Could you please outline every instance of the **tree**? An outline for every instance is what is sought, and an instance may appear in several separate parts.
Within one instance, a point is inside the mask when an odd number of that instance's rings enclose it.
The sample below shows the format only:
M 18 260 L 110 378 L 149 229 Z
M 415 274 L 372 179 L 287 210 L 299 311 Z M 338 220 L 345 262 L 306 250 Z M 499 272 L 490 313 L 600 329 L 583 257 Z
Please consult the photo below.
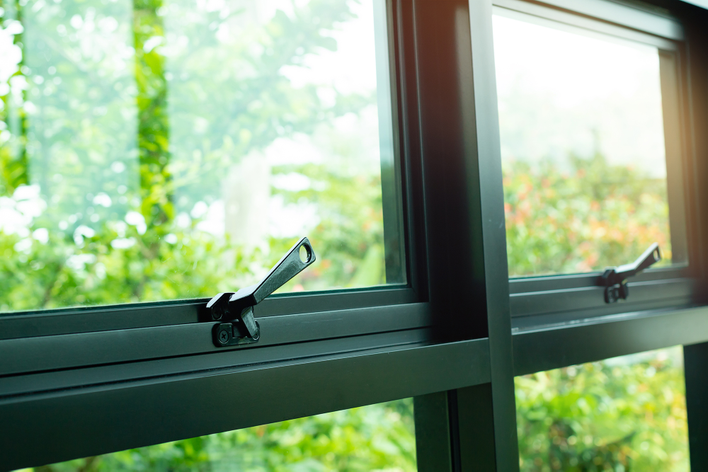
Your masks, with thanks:
M 680 347 L 644 354 L 641 359 L 622 358 L 570 367 L 518 377 L 516 383 L 517 419 L 522 471 L 624 471 L 641 470 L 684 471 L 689 469 L 685 396 L 682 367 L 676 360 L 682 358 Z
M 522 160 L 504 164 L 504 186 L 509 270 L 510 276 L 520 276 L 599 271 L 606 267 L 625 264 L 634 260 L 654 242 L 658 242 L 666 264 L 671 260 L 671 245 L 669 233 L 668 203 L 665 180 L 648 177 L 640 170 L 618 165 L 609 165 L 602 154 L 598 152 L 587 158 L 570 155 L 571 168 L 565 173 L 548 161 L 532 166 Z
M 375 95 L 344 95 L 334 90 L 334 103 L 326 103 L 321 97 L 324 84 L 295 85 L 283 72 L 289 67 L 305 67 L 309 56 L 338 47 L 330 32 L 354 17 L 352 2 L 313 1 L 254 23 L 236 0 L 216 8 L 190 2 L 178 2 L 165 6 L 155 1 L 136 2 L 132 12 L 117 3 L 61 3 L 26 9 L 26 68 L 20 58 L 13 76 L 26 80 L 29 99 L 14 111 L 30 114 L 27 135 L 11 135 L 0 150 L 9 157 L 12 143 L 23 140 L 29 142 L 29 158 L 4 158 L 2 189 L 14 218 L 29 221 L 20 231 L 1 230 L 0 247 L 11 256 L 0 263 L 3 293 L 0 304 L 3 311 L 204 296 L 250 284 L 263 274 L 293 241 L 293 237 L 270 237 L 264 248 L 249 248 L 199 229 L 200 219 L 189 214 L 195 206 L 217 200 L 220 185 L 213 185 L 229 166 L 251 153 L 262 151 L 279 138 L 298 134 L 331 135 L 334 118 L 375 106 Z M 329 142 L 333 158 L 321 164 L 308 163 L 275 167 L 273 173 L 306 175 L 314 183 L 300 191 L 278 190 L 285 204 L 316 207 L 319 224 L 310 224 L 310 237 L 322 262 L 289 287 L 326 288 L 385 283 L 379 170 L 342 163 L 360 157 Z M 14 108 L 6 106 L 6 119 Z M 31 270 L 21 270 L 31 260 Z
M 272 187 L 283 205 L 317 209 L 306 228 L 320 260 L 289 285 L 288 290 L 380 285 L 385 281 L 381 177 L 359 132 L 348 136 L 333 124 L 355 116 L 355 129 L 376 104 L 375 93 L 344 94 L 330 84 L 298 83 L 287 74 L 306 69 L 311 56 L 338 48 L 334 33 L 344 23 L 354 19 L 357 2 L 313 1 L 266 13 L 244 9 L 240 0 L 204 2 L 140 0 L 133 4 L 99 0 L 48 2 L 4 2 L 0 46 L 10 60 L 0 63 L 0 215 L 0 311 L 209 296 L 248 285 L 261 276 L 295 240 L 289 236 L 271 235 L 263 247 L 250 247 L 202 229 L 203 211 L 219 199 L 219 182 L 226 169 L 248 156 L 257 156 L 279 139 L 308 135 L 328 159 L 273 165 L 272 174 L 304 185 Z M 504 172 L 510 274 L 515 275 L 591 270 L 631 260 L 656 239 L 670 255 L 665 186 L 631 169 L 611 166 L 598 154 L 586 160 L 574 158 L 572 171 L 566 175 L 549 165 L 532 168 L 519 163 Z M 358 470 L 415 468 L 412 402 L 408 400 L 92 458 L 50 467 L 54 470 L 178 469 L 219 470 L 215 460 L 227 449 L 234 451 L 245 470 Z M 518 383 L 522 454 L 525 465 L 550 456 L 550 464 L 590 460 L 623 462 L 618 454 L 634 457 L 630 445 L 648 431 L 634 423 L 623 426 L 623 437 L 594 432 L 602 443 L 593 448 L 563 448 L 580 429 L 571 420 L 579 407 L 575 393 L 550 399 L 528 393 L 539 387 L 528 378 Z M 679 376 L 665 375 L 671 394 L 681 388 Z M 576 392 L 555 374 L 548 374 L 553 386 Z M 615 411 L 623 400 L 604 399 Z M 616 416 L 594 417 L 611 426 Z M 548 407 L 544 402 L 558 402 L 568 408 Z M 685 441 L 677 436 L 671 448 Z

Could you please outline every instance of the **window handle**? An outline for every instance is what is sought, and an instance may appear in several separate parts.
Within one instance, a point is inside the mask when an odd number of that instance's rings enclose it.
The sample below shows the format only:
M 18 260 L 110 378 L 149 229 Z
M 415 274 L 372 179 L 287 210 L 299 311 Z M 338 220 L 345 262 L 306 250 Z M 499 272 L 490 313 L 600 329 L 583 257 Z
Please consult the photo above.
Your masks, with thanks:
M 243 288 L 236 292 L 230 292 L 220 293 L 212 298 L 206 305 L 207 317 L 206 321 L 220 321 L 212 330 L 214 346 L 221 347 L 255 343 L 260 339 L 260 327 L 254 317 L 254 307 L 264 299 L 315 261 L 316 255 L 308 239 L 304 237 L 293 246 L 258 284 Z
M 627 279 L 632 276 L 636 275 L 662 259 L 658 243 L 653 243 L 639 258 L 632 263 L 616 267 L 607 268 L 601 277 L 601 284 L 605 286 L 605 299 L 606 303 L 612 303 L 616 302 L 620 299 L 627 299 L 628 295 L 628 284 Z

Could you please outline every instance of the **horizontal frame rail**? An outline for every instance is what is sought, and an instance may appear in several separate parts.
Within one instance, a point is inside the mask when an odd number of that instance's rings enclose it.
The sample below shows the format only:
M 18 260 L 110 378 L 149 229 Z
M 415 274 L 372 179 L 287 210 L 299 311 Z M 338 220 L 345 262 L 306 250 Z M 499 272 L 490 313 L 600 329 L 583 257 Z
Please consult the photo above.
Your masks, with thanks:
M 408 345 L 421 345 L 430 343 L 430 329 L 415 329 L 361 336 L 354 336 L 301 343 L 279 345 L 256 349 L 234 350 L 221 350 L 207 354 L 183 356 L 123 363 L 8 376 L 0 379 L 0 400 L 15 396 L 43 393 L 60 390 L 141 380 L 162 377 L 172 377 L 197 372 L 212 372 L 249 366 L 298 360 L 302 361 L 326 355 L 343 355 L 375 349 L 393 348 Z
M 210 299 L 193 299 L 100 306 L 92 306 L 21 312 L 0 313 L 0 340 L 8 339 L 149 327 L 193 323 L 198 320 L 198 313 Z M 259 318 L 286 315 L 372 307 L 412 303 L 421 301 L 413 289 L 406 287 L 379 287 L 341 291 L 328 291 L 316 293 L 275 294 L 258 305 L 254 315 Z
M 518 328 L 513 334 L 514 362 L 514 376 L 522 375 L 620 356 L 678 345 L 688 345 L 708 341 L 708 306 L 682 309 L 629 313 L 522 330 Z
M 575 274 L 561 274 L 521 277 L 514 277 L 509 279 L 510 291 L 511 294 L 521 294 L 532 292 L 545 291 L 555 289 L 570 289 L 588 287 L 601 285 L 600 280 L 605 271 L 595 271 L 595 272 Z M 651 268 L 632 277 L 631 281 L 635 283 L 644 282 L 663 281 L 686 278 L 690 277 L 691 273 L 687 265 L 681 265 L 664 268 Z
M 664 308 L 698 303 L 696 287 L 699 285 L 696 279 L 682 278 L 662 280 L 635 281 L 632 277 L 629 281 L 629 299 L 620 303 L 606 304 L 605 299 L 605 288 L 601 286 L 589 286 L 573 288 L 560 288 L 549 290 L 521 293 L 515 293 L 510 296 L 512 318 L 536 317 L 542 315 L 565 313 L 574 318 L 640 311 L 655 308 Z
M 0 340 L 0 377 L 35 372 L 181 356 L 230 351 L 262 350 L 269 346 L 298 343 L 318 340 L 422 328 L 430 325 L 429 303 L 415 303 L 409 304 L 293 315 L 257 318 L 261 328 L 261 338 L 258 343 L 232 348 L 215 348 L 211 332 L 215 322 L 206 322 L 121 330 L 101 331 L 84 333 Z
M 618 25 L 660 37 L 679 41 L 685 39 L 685 34 L 680 21 L 668 15 L 662 15 L 657 11 L 649 11 L 637 6 L 610 0 L 558 0 L 524 1 L 516 0 L 493 0 L 495 5 L 523 12 L 529 14 L 552 18 L 557 21 L 567 20 L 572 24 L 583 26 L 586 21 L 581 15 L 609 23 Z
M 0 399 L 0 416 L 4 424 L 0 431 L 0 468 L 12 469 L 39 465 L 273 422 L 441 391 L 488 383 L 490 379 L 488 338 L 442 344 L 395 347 L 292 361 L 244 366 L 225 370 L 200 372 L 171 377 L 118 383 Z

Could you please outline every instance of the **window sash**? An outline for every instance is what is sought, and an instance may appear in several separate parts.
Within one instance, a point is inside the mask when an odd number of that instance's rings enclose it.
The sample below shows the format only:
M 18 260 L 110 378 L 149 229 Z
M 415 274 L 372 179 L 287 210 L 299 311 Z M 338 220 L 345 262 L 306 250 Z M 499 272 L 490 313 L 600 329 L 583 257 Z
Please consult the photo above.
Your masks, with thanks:
M 598 286 L 599 272 L 509 278 L 512 315 L 516 327 L 531 326 L 535 324 L 561 323 L 569 320 L 645 309 L 688 306 L 699 298 L 696 276 L 700 271 L 689 264 L 700 265 L 696 258 L 690 259 L 688 249 L 695 232 L 695 215 L 689 217 L 686 200 L 693 199 L 686 158 L 689 154 L 686 143 L 689 138 L 684 131 L 690 127 L 685 118 L 681 98 L 685 93 L 682 76 L 686 74 L 681 67 L 685 53 L 680 42 L 685 38 L 683 27 L 674 17 L 640 8 L 602 0 L 594 0 L 581 3 L 574 0 L 551 0 L 541 4 L 515 0 L 494 0 L 494 12 L 528 21 L 532 21 L 596 33 L 602 36 L 608 35 L 652 45 L 660 49 L 660 66 L 666 152 L 668 198 L 672 248 L 679 260 L 688 261 L 662 269 L 650 269 L 629 280 L 631 295 L 625 303 L 608 305 L 604 301 L 603 288 Z

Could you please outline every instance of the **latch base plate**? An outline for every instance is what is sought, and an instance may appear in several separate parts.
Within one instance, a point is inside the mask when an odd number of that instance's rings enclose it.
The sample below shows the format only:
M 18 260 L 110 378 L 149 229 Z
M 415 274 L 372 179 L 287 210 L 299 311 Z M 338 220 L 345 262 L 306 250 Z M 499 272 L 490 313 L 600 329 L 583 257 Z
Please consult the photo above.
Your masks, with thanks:
M 622 281 L 622 282 L 605 288 L 605 302 L 609 304 L 610 303 L 614 303 L 620 300 L 626 300 L 628 296 L 629 289 L 627 281 Z
M 237 322 L 225 322 L 214 325 L 212 332 L 213 342 L 216 347 L 223 347 L 257 343 L 260 337 L 260 328 L 257 322 L 256 323 L 258 329 L 256 337 L 251 337 L 246 334 L 242 334 Z

